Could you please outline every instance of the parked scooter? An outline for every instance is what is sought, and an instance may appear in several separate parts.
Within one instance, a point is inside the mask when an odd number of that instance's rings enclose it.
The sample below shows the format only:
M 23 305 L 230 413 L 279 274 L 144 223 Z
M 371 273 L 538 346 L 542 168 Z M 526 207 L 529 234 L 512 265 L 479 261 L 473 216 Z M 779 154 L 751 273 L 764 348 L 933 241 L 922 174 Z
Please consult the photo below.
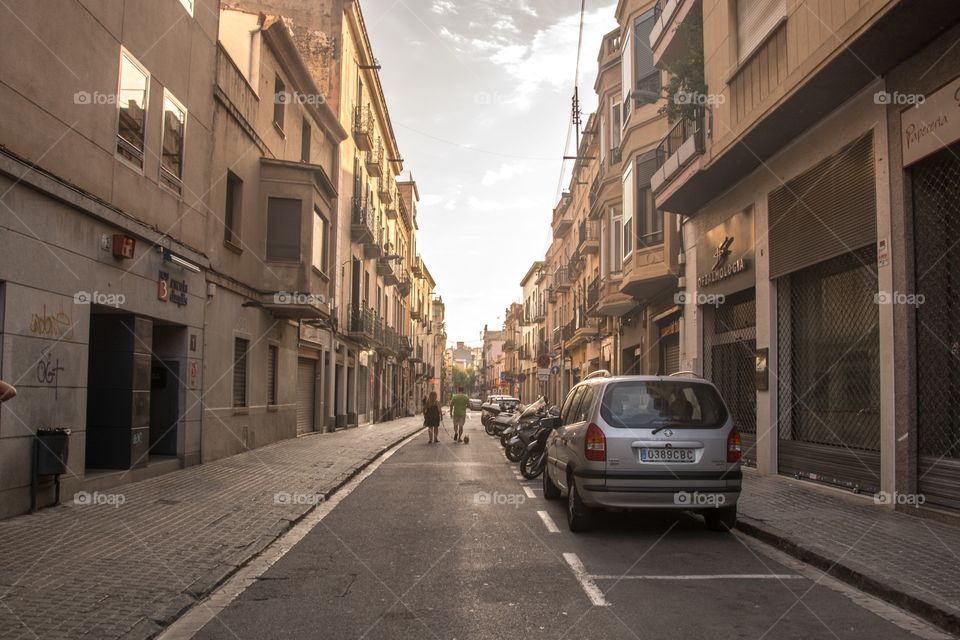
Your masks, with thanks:
M 520 461 L 520 472 L 526 479 L 533 479 L 539 476 L 545 469 L 547 457 L 547 449 L 546 444 L 551 433 L 560 426 L 560 410 L 557 406 L 551 408 L 548 416 L 541 419 L 533 439 L 527 444 Z
M 504 447 L 506 456 L 511 462 L 519 462 L 528 443 L 532 440 L 546 409 L 546 400 L 542 397 L 527 407 L 520 415 L 515 418 L 515 423 L 505 431 L 501 438 L 501 443 Z

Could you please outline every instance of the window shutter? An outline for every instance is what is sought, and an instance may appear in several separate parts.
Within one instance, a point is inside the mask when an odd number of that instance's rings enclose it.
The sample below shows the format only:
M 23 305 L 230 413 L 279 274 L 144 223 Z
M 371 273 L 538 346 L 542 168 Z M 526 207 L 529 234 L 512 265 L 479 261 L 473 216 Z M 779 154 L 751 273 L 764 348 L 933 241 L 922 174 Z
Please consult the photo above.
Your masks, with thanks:
M 652 9 L 636 20 L 634 31 L 634 63 L 635 67 L 631 86 L 635 86 L 639 81 L 658 71 L 653 62 L 653 54 L 650 45 L 650 36 L 655 22 Z
M 876 242 L 876 187 L 874 175 L 873 137 L 871 132 L 770 194 L 768 203 L 770 278 L 776 278 Z
M 635 213 L 635 195 L 637 190 L 635 170 L 631 162 L 627 167 L 622 178 L 623 184 L 623 212 L 622 217 L 623 237 L 623 259 L 633 251 L 632 237 L 633 229 L 632 221 Z
M 651 179 L 656 171 L 656 150 L 652 150 L 640 155 L 637 160 L 636 179 L 636 184 L 641 188 L 650 185 Z
M 299 262 L 300 258 L 301 212 L 301 200 L 281 198 L 268 198 L 267 225 L 267 236 L 266 259 L 273 261 L 286 261 Z
M 267 376 L 267 400 L 268 404 L 277 405 L 277 378 L 278 356 L 278 347 L 270 344 L 268 347 Z
M 786 16 L 786 0 L 737 0 L 737 18 L 738 60 L 742 63 L 764 42 L 774 29 Z
M 249 344 L 248 340 L 240 338 L 235 338 L 234 355 L 233 382 L 233 407 L 247 407 L 247 355 Z

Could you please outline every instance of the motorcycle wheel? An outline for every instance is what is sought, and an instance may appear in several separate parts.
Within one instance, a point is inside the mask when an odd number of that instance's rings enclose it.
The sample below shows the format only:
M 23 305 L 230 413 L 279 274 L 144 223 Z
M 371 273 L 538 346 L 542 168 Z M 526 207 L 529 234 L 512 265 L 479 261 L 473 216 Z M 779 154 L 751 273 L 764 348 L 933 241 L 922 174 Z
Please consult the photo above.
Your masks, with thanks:
M 515 444 L 508 446 L 505 450 L 506 455 L 509 460 L 516 463 L 520 462 L 522 456 L 525 451 L 525 447 L 521 441 Z
M 512 439 L 512 436 L 502 435 L 500 437 L 500 445 L 506 449 L 509 448 L 509 440 Z
M 485 431 L 488 435 L 492 436 L 496 435 L 496 434 L 492 426 L 488 422 L 484 427 Z
M 543 446 L 538 446 L 530 450 L 525 451 L 520 462 L 520 470 L 522 475 L 526 478 L 531 480 L 537 478 L 543 471 L 544 466 L 543 462 Z

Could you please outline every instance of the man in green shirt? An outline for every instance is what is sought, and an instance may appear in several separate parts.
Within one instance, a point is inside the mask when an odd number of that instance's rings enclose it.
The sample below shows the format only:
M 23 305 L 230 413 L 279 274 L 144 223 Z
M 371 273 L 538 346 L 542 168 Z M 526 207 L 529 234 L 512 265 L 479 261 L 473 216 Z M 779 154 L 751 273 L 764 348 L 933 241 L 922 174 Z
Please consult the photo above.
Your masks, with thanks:
M 453 417 L 454 433 L 454 440 L 458 442 L 462 441 L 463 429 L 466 417 L 469 400 L 468 396 L 464 392 L 464 387 L 458 387 L 457 392 L 451 398 L 450 410 Z

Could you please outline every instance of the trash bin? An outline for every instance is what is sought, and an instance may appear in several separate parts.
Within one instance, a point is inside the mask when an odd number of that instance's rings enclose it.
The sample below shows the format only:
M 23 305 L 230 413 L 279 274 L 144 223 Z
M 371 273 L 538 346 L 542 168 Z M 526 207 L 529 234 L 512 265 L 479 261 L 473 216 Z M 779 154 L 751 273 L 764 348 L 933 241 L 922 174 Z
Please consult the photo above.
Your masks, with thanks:
M 69 438 L 72 430 L 64 428 L 42 428 L 37 430 L 35 447 L 37 447 L 36 468 L 36 475 L 58 475 L 67 472 L 67 462 L 69 451 Z
M 69 451 L 69 438 L 72 430 L 65 428 L 40 428 L 36 432 L 33 444 L 33 457 L 31 489 L 31 511 L 36 513 L 40 476 L 54 476 L 55 494 L 55 505 L 60 503 L 60 475 L 67 471 L 67 462 Z

